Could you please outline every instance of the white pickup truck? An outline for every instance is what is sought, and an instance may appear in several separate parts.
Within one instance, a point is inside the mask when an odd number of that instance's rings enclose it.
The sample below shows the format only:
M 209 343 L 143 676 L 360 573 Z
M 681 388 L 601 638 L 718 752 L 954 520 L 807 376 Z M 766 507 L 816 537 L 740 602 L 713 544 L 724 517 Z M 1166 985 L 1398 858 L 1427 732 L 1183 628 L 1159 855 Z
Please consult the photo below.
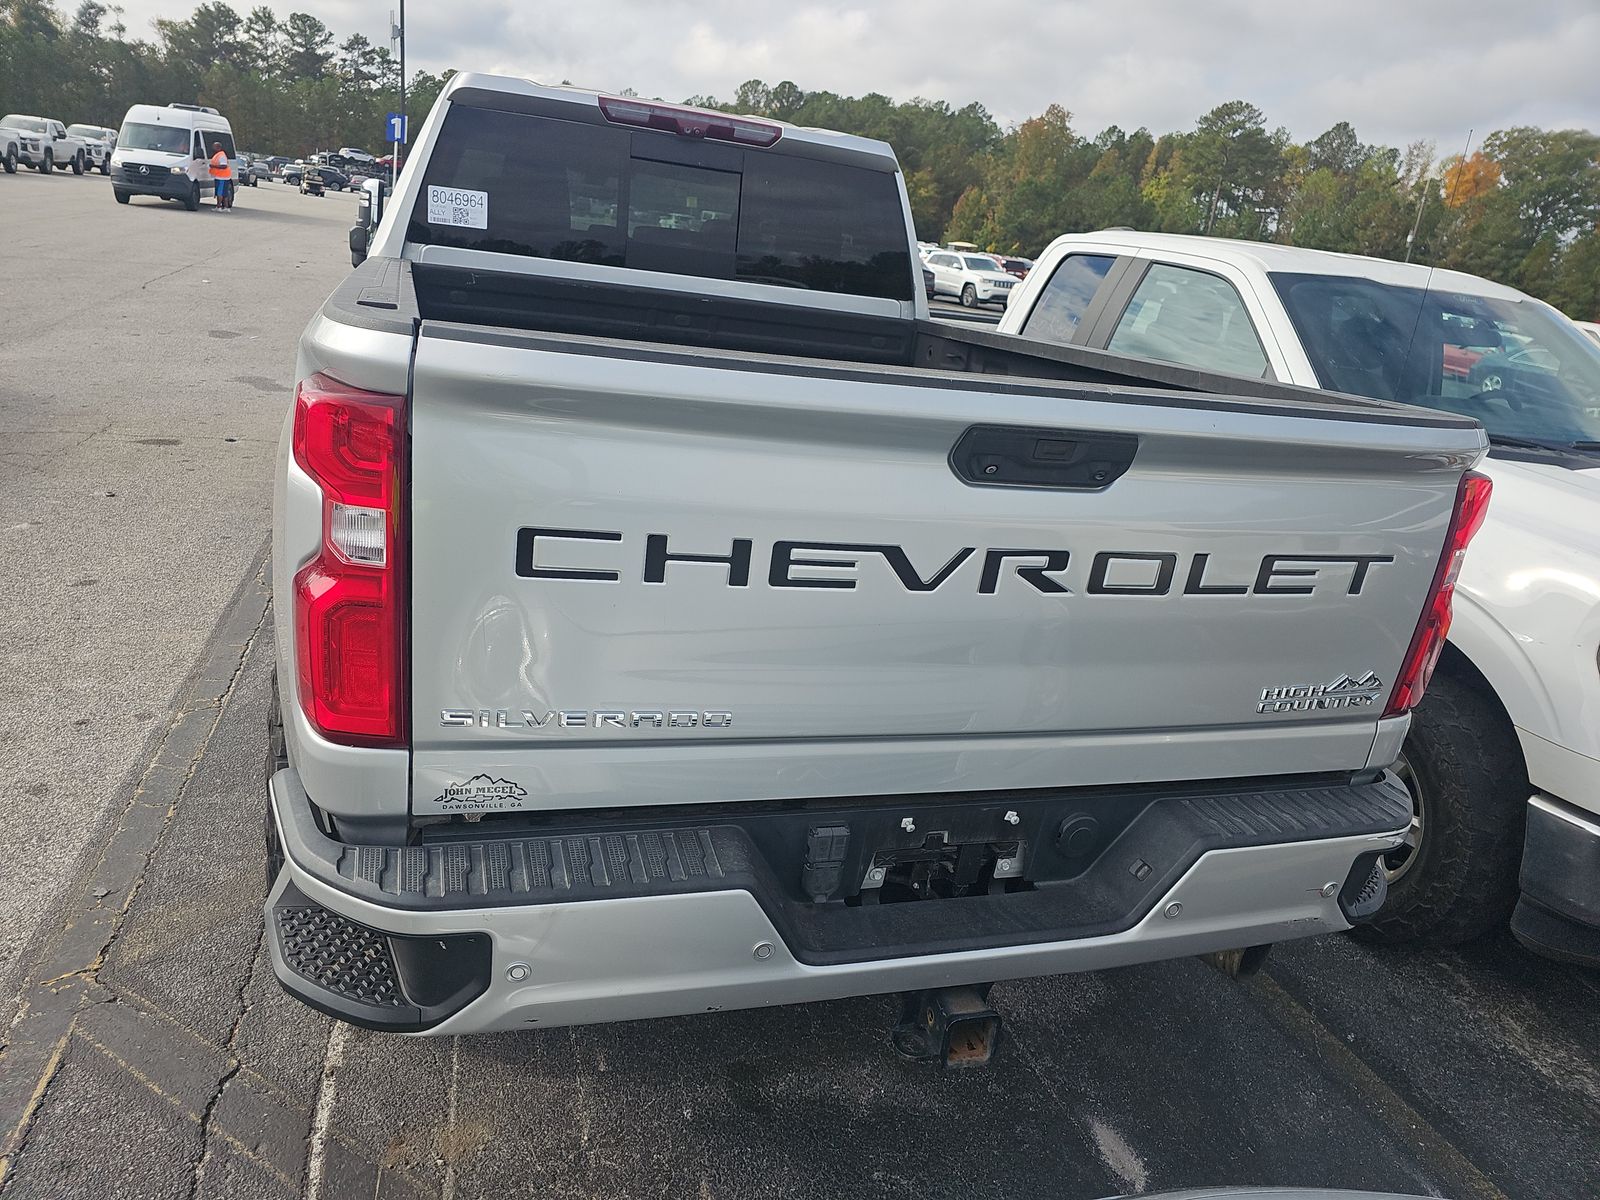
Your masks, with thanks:
M 1016 294 L 999 332 L 1420 405 L 1481 420 L 1492 446 L 1482 470 L 1495 482 L 1495 502 L 1461 577 L 1449 643 L 1396 767 L 1413 794 L 1415 813 L 1406 846 L 1389 857 L 1390 900 L 1363 936 L 1456 943 L 1510 923 L 1525 946 L 1554 957 L 1600 966 L 1600 349 L 1550 306 L 1512 289 L 1469 275 L 1371 258 L 1201 237 L 1108 231 L 1058 238 Z
M 19 161 L 43 174 L 70 168 L 74 174 L 82 175 L 88 163 L 88 151 L 82 139 L 70 134 L 62 123 L 53 119 L 17 114 L 6 114 L 0 121 L 0 127 L 26 134 L 35 141 L 34 149 L 19 153 Z
M 42 136 L 33 130 L 15 127 L 6 123 L 11 117 L 0 119 L 0 165 L 6 174 L 15 174 L 19 164 L 26 165 L 41 158 Z
M 117 131 L 110 128 L 85 124 L 74 124 L 67 127 L 67 133 L 80 139 L 84 144 L 86 152 L 86 165 L 92 170 L 97 170 L 106 177 L 111 174 L 111 157 L 115 147 Z
M 992 1033 L 982 987 L 996 980 L 1248 948 L 1349 926 L 1375 911 L 1412 806 L 1391 765 L 1440 644 L 1457 567 L 1488 500 L 1482 427 L 1465 416 L 1023 342 L 928 320 L 903 180 L 889 146 L 855 137 L 486 75 L 456 74 L 439 97 L 389 203 L 373 188 L 350 244 L 359 266 L 307 325 L 278 461 L 273 546 L 278 689 L 268 766 L 268 948 L 287 990 L 339 1018 L 382 1029 L 456 1033 L 691 1013 L 894 991 L 909 993 L 901 1049 L 939 1058 Z

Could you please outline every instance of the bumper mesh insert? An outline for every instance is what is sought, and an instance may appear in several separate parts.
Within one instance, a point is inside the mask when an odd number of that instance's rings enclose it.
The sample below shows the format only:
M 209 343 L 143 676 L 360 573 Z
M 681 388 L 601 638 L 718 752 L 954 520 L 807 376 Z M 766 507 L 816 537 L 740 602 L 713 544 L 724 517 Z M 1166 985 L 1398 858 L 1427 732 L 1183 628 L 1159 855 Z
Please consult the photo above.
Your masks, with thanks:
M 294 973 L 324 989 L 356 1003 L 379 1008 L 401 1007 L 407 1003 L 401 992 L 387 937 L 318 906 L 306 907 L 277 907 L 273 909 L 284 961 Z

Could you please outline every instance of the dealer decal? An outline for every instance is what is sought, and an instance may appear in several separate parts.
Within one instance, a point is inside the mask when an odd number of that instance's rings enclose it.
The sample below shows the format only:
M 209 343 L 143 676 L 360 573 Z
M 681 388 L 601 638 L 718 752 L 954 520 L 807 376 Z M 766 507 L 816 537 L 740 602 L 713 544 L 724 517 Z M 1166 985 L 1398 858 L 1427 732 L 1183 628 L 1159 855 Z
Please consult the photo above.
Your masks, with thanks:
M 427 193 L 428 211 L 427 221 L 431 224 L 481 229 L 487 229 L 488 211 L 488 192 L 430 185 Z
M 527 797 L 526 789 L 511 780 L 494 778 L 486 774 L 477 774 L 463 783 L 446 785 L 443 794 L 434 800 L 434 804 L 445 810 L 480 811 L 519 807 Z

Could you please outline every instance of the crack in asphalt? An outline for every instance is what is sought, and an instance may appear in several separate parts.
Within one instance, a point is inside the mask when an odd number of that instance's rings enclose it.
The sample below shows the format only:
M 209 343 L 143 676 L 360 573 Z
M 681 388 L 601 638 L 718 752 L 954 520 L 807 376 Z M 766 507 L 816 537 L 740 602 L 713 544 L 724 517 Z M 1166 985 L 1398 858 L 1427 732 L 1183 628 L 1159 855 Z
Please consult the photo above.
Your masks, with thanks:
M 245 996 L 253 975 L 247 971 L 242 973 L 236 996 L 237 1011 L 229 1029 L 226 1045 L 231 1064 L 219 1079 L 200 1117 L 199 1153 L 192 1167 L 188 1200 L 196 1200 L 208 1157 L 210 1125 L 214 1110 L 228 1086 L 243 1068 L 242 1059 L 235 1053 L 238 1033 L 251 1008 Z M 257 935 L 251 955 L 251 962 L 258 960 L 265 936 L 265 924 Z
M 228 644 L 207 644 L 187 679 L 187 695 L 157 741 L 108 840 L 100 845 L 93 867 L 82 875 L 76 897 L 65 907 L 63 923 L 42 946 L 34 962 L 43 964 L 62 952 L 63 939 L 84 919 L 109 912 L 111 925 L 97 945 L 91 943 L 79 952 L 92 952 L 87 963 L 70 963 L 42 982 L 33 971 L 24 971 L 15 998 L 16 1012 L 5 1058 L 0 1058 L 0 1066 L 9 1066 L 19 1030 L 31 1018 L 48 1024 L 64 1005 L 70 1016 L 6 1136 L 0 1156 L 0 1191 L 4 1188 L 29 1138 L 74 1033 L 84 1011 L 115 996 L 95 975 L 117 943 L 133 901 L 141 890 L 153 856 L 165 842 L 181 799 L 218 728 L 228 700 L 238 684 L 248 653 L 258 640 L 270 614 L 270 602 L 266 600 L 232 656 L 227 681 L 214 698 L 201 696 L 195 690 Z M 155 833 L 140 852 L 132 883 L 123 890 L 122 902 L 114 911 L 106 910 L 88 891 L 116 848 L 157 769 L 173 735 L 187 719 L 209 711 L 213 714 L 170 787 L 170 801 Z M 216 628 L 219 634 L 228 628 L 228 619 L 254 586 L 263 592 L 270 567 L 265 546 L 257 552 L 258 570 L 246 575 Z M 47 1005 L 29 1003 L 29 995 L 55 997 L 58 1003 Z

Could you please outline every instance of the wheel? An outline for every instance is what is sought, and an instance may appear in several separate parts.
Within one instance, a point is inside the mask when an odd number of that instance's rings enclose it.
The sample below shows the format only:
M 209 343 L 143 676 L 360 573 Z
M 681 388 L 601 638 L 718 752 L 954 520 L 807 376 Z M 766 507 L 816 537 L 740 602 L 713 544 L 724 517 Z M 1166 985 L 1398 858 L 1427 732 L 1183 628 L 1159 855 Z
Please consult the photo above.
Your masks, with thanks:
M 4 172 L 8 174 L 15 174 L 17 170 L 18 158 L 16 147 L 12 146 L 7 149 L 3 161 Z
M 123 205 L 129 204 L 130 200 L 130 192 L 120 189 L 114 189 L 114 195 L 117 203 Z
M 41 174 L 48 175 L 52 173 L 54 169 L 53 154 L 49 151 L 45 151 L 41 162 L 36 168 Z
M 190 190 L 184 199 L 185 206 L 190 212 L 198 211 L 200 204 L 200 190 L 198 182 L 192 182 Z
M 974 308 L 978 304 L 975 287 L 969 283 L 964 285 L 960 294 L 960 301 L 963 306 L 969 308 Z
M 1459 667 L 1449 673 L 1443 663 L 1412 718 L 1412 726 L 1395 770 L 1413 796 L 1413 818 L 1404 843 L 1383 859 L 1389 894 L 1376 919 L 1354 931 L 1364 939 L 1387 943 L 1421 940 L 1442 946 L 1462 943 L 1505 926 L 1515 905 L 1529 786 L 1519 744 L 1502 709 L 1485 687 Z
M 74 174 L 80 176 L 84 173 L 84 156 L 81 151 L 72 158 L 71 165 L 71 169 Z
M 102 159 L 99 168 L 101 174 L 108 177 L 110 173 L 109 155 Z

